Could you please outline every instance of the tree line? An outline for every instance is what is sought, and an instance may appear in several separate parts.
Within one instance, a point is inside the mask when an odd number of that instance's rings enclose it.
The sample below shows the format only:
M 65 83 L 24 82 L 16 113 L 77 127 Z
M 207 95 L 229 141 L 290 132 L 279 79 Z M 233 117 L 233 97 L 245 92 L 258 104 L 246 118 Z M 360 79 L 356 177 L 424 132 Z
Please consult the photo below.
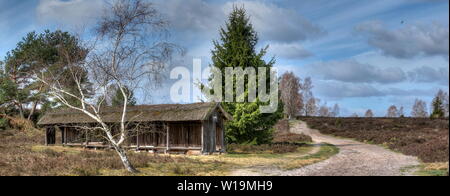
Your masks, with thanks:
M 332 107 L 327 106 L 327 103 L 320 105 L 321 100 L 313 96 L 312 89 L 313 87 L 311 78 L 307 77 L 303 80 L 297 76 L 292 72 L 286 72 L 279 78 L 280 90 L 280 97 L 283 103 L 283 109 L 285 117 L 291 119 L 300 116 L 338 117 L 340 114 L 340 108 L 337 103 Z M 422 118 L 430 117 L 433 118 L 442 118 L 449 117 L 449 94 L 440 89 L 435 96 L 431 104 L 431 111 L 428 113 L 427 104 L 425 101 L 418 99 L 415 100 L 411 110 L 411 117 Z M 403 106 L 398 107 L 392 104 L 387 110 L 386 117 L 392 118 L 401 117 L 406 117 L 405 110 Z M 370 118 L 375 116 L 373 110 L 369 109 L 364 113 L 364 117 Z M 354 113 L 349 117 L 359 117 L 358 113 Z
M 415 99 L 414 103 L 412 107 L 410 116 L 417 118 L 428 118 L 426 117 L 435 118 L 444 118 L 449 117 L 449 97 L 448 93 L 444 92 L 443 90 L 439 90 L 434 97 L 430 105 L 430 110 L 427 109 L 427 103 L 420 99 Z M 394 117 L 404 117 L 406 116 L 403 110 L 403 106 L 399 107 L 393 105 L 388 108 L 386 117 L 396 118 Z
M 322 105 L 321 100 L 315 97 L 312 91 L 313 87 L 312 81 L 311 77 L 307 77 L 303 80 L 297 76 L 293 72 L 289 72 L 283 73 L 279 80 L 280 90 L 280 98 L 283 104 L 283 110 L 286 117 L 290 119 L 294 118 L 298 116 L 305 116 L 338 117 L 340 114 L 340 106 L 336 103 L 333 107 L 329 107 L 325 101 Z

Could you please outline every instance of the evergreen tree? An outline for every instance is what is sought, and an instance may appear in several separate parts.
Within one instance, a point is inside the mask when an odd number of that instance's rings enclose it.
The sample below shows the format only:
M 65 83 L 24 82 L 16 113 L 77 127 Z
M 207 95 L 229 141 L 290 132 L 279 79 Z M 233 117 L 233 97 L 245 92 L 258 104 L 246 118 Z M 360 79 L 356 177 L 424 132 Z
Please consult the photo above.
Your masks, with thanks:
M 113 99 L 112 97 L 111 105 L 114 106 L 123 106 L 124 101 L 124 97 L 122 93 L 119 88 L 115 88 L 115 93 Z M 125 87 L 125 94 L 127 94 L 128 100 L 128 106 L 132 106 L 136 105 L 136 99 L 135 99 L 133 91 L 131 90 L 127 87 Z
M 266 47 L 257 52 L 256 47 L 258 40 L 257 34 L 254 29 L 247 16 L 244 8 L 240 8 L 234 7 L 229 17 L 225 28 L 220 28 L 220 41 L 214 41 L 214 48 L 212 51 L 212 66 L 221 70 L 224 77 L 226 67 L 240 67 L 244 69 L 248 67 L 253 67 L 257 71 L 259 67 L 271 68 L 275 62 L 273 59 L 268 62 L 263 61 L 263 56 L 268 52 Z M 233 120 L 227 123 L 226 130 L 226 134 L 228 142 L 235 143 L 258 144 L 271 142 L 274 124 L 283 116 L 282 111 L 282 104 L 279 104 L 277 112 L 273 113 L 261 113 L 259 106 L 267 104 L 259 101 L 258 96 L 256 102 L 247 102 L 248 89 L 246 88 L 243 95 L 236 95 L 236 92 L 232 92 L 234 97 L 244 96 L 246 102 L 240 103 L 221 103 L 226 111 L 233 115 Z M 224 79 L 222 83 L 224 89 L 225 83 Z M 222 92 L 224 98 L 226 93 Z M 268 83 L 269 85 L 269 78 L 267 78 Z
M 433 118 L 441 118 L 445 117 L 445 99 L 446 93 L 445 93 L 441 90 L 439 90 L 439 91 L 436 95 L 432 102 L 432 106 L 433 110 L 431 116 Z
M 79 40 L 74 36 L 67 32 L 57 31 L 51 32 L 47 30 L 44 33 L 38 34 L 34 32 L 28 33 L 17 45 L 14 49 L 7 53 L 5 60 L 4 71 L 4 77 L 8 77 L 17 87 L 17 92 L 26 97 L 20 100 L 15 100 L 16 107 L 22 117 L 24 117 L 25 107 L 31 107 L 28 116 L 29 120 L 32 116 L 38 105 L 45 106 L 54 106 L 58 104 L 48 100 L 46 94 L 47 90 L 41 82 L 34 79 L 35 74 L 48 75 L 50 71 L 54 73 L 58 73 L 60 78 L 70 78 L 70 71 L 66 68 L 69 63 L 73 64 L 80 63 L 84 60 L 87 54 L 87 49 L 83 48 Z M 75 82 L 68 80 L 67 81 L 61 80 L 63 86 L 69 91 L 78 95 Z M 81 83 L 84 85 L 89 85 L 87 74 L 80 66 L 77 73 L 85 75 Z M 66 97 L 74 105 L 79 105 L 78 101 L 74 98 Z

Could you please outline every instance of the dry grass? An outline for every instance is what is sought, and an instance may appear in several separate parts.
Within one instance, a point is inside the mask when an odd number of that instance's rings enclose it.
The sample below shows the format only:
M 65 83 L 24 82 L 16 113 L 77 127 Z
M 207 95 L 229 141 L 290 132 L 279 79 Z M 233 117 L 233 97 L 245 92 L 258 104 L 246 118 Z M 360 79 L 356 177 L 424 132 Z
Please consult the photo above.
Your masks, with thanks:
M 120 160 L 114 151 L 100 151 L 88 150 L 81 148 L 73 148 L 58 146 L 42 146 L 43 133 L 38 131 L 0 131 L 0 176 L 68 176 L 77 175 L 81 176 L 106 175 L 131 175 L 124 170 Z M 132 163 L 143 171 L 140 175 L 180 175 L 184 174 L 191 175 L 196 175 L 206 173 L 214 167 L 218 167 L 219 163 L 213 162 L 207 167 L 202 163 L 188 157 L 160 155 L 145 153 L 135 153 L 130 150 L 129 157 Z M 182 168 L 189 168 L 190 171 L 185 170 Z
M 439 163 L 431 163 L 425 164 L 425 165 L 424 169 L 429 170 L 448 170 L 449 168 L 449 162 L 441 162 Z
M 302 143 L 298 144 L 281 143 L 279 144 L 274 144 L 252 145 L 247 145 L 231 144 L 227 145 L 227 152 L 233 154 L 279 154 L 296 152 L 299 147 L 302 146 L 307 145 Z
M 288 153 L 280 154 L 232 154 L 209 156 L 199 156 L 195 158 L 202 161 L 213 161 L 213 160 L 225 163 L 229 165 L 234 168 L 250 167 L 273 167 L 278 169 L 287 170 L 294 169 L 298 168 L 321 161 L 326 159 L 333 155 L 338 153 L 338 148 L 331 145 L 324 145 L 320 146 L 318 151 L 314 153 L 310 154 L 316 147 L 311 145 L 303 145 L 305 146 L 297 147 L 297 151 Z
M 114 151 L 102 150 L 97 151 L 80 148 L 76 148 L 57 146 L 43 146 L 43 131 L 32 130 L 30 131 L 17 131 L 10 130 L 6 131 L 0 131 L 0 176 L 96 176 L 100 175 L 113 176 L 117 175 L 121 176 L 132 175 L 159 176 L 220 176 L 227 175 L 235 168 L 256 166 L 277 167 L 283 169 L 289 169 L 296 168 L 322 160 L 329 156 L 322 152 L 311 155 L 307 154 L 315 148 L 310 145 L 278 144 L 259 147 L 259 153 L 251 153 L 243 151 L 239 154 L 228 154 L 204 156 L 168 155 L 164 155 L 152 154 L 143 152 L 139 153 L 132 151 L 129 152 L 129 157 L 131 161 L 141 172 L 137 174 L 131 174 L 124 170 L 121 162 Z
M 278 143 L 296 143 L 301 142 L 306 143 L 310 143 L 312 142 L 312 138 L 310 136 L 303 134 L 290 133 L 282 132 L 278 132 L 274 134 L 274 137 L 273 142 Z
M 423 176 L 448 176 L 449 174 L 449 163 L 447 162 L 440 162 L 436 163 L 425 163 L 421 166 L 420 166 L 418 171 L 415 172 L 416 175 Z

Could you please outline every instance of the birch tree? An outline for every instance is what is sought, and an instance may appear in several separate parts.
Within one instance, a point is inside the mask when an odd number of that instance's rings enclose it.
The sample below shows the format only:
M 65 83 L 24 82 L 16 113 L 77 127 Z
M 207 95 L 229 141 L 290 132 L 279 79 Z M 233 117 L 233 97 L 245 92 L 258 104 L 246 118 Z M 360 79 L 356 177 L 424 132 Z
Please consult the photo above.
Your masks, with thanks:
M 326 102 L 324 105 L 320 106 L 319 110 L 318 111 L 318 115 L 321 117 L 330 117 L 331 113 L 330 114 L 330 109 L 327 105 Z
M 399 112 L 396 106 L 394 105 L 393 105 L 389 107 L 387 112 L 386 117 L 392 118 L 399 117 Z
M 300 92 L 301 88 L 300 78 L 299 78 L 292 72 L 285 72 L 281 77 L 280 83 L 281 99 L 283 101 L 284 107 L 284 113 L 287 114 L 287 115 L 290 120 L 293 116 L 295 117 L 300 111 L 304 104 L 303 103 L 303 98 Z
M 368 109 L 365 114 L 366 119 L 367 118 L 371 118 L 375 116 L 374 115 L 371 109 Z
M 340 113 L 340 108 L 338 104 L 335 104 L 332 109 L 331 113 L 331 117 L 338 117 Z
M 306 77 L 308 78 L 305 78 L 303 83 L 302 86 L 302 91 L 303 99 L 305 103 L 305 105 L 302 113 L 306 116 L 313 116 L 317 114 L 318 108 L 317 103 L 318 105 L 319 100 L 315 98 L 312 92 L 312 88 L 314 87 L 312 83 L 312 79 L 310 77 Z
M 412 117 L 420 118 L 424 118 L 428 117 L 427 106 L 426 102 L 419 99 L 416 99 L 413 106 L 412 111 L 411 113 Z
M 117 153 L 126 169 L 130 172 L 138 172 L 129 160 L 123 145 L 132 130 L 132 122 L 139 114 L 130 117 L 127 112 L 131 90 L 142 88 L 158 81 L 159 74 L 169 60 L 176 47 L 172 44 L 166 41 L 166 33 L 167 23 L 159 14 L 152 4 L 139 0 L 117 0 L 105 7 L 103 16 L 99 20 L 94 30 L 96 36 L 93 42 L 89 42 L 86 47 L 88 49 L 87 54 L 70 54 L 65 46 L 60 46 L 60 52 L 65 58 L 70 77 L 61 78 L 59 73 L 46 72 L 48 74 L 37 73 L 36 77 L 49 88 L 49 94 L 62 104 L 70 108 L 83 113 L 98 123 L 94 126 L 81 128 L 103 132 L 105 138 Z M 121 114 L 116 125 L 109 124 L 104 121 L 102 115 L 103 103 L 109 96 L 109 88 L 114 85 L 122 95 Z M 77 86 L 77 91 L 73 92 L 66 89 L 63 83 L 67 80 L 72 80 Z M 82 75 L 87 71 L 92 82 L 92 86 L 82 85 Z M 75 105 L 68 102 L 68 97 L 77 99 L 79 104 Z M 80 55 L 86 55 L 85 61 L 72 61 Z M 86 91 L 93 93 L 96 99 L 91 99 L 87 97 Z

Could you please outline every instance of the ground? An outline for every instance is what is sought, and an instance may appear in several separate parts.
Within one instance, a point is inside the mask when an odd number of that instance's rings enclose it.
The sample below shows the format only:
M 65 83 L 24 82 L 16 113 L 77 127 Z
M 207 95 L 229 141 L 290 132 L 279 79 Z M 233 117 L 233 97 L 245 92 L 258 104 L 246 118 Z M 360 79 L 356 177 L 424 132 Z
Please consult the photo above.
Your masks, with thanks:
M 198 156 L 152 154 L 145 152 L 128 151 L 128 155 L 131 161 L 141 172 L 137 174 L 132 174 L 125 171 L 114 151 L 110 150 L 95 150 L 57 146 L 43 146 L 43 132 L 38 130 L 21 131 L 15 130 L 9 130 L 0 132 L 0 176 L 22 175 L 27 176 L 54 176 L 58 175 L 71 176 L 125 175 L 178 176 L 204 176 L 233 175 L 236 169 L 256 167 L 263 168 L 274 167 L 282 171 L 294 169 L 324 160 L 338 152 L 336 147 L 329 145 L 316 146 L 305 143 L 268 145 L 264 146 L 243 146 L 242 149 L 249 149 L 242 152 L 235 148 L 234 153 L 216 155 Z
M 380 146 L 363 143 L 347 139 L 342 139 L 321 134 L 318 130 L 309 129 L 305 122 L 297 121 L 292 124 L 291 131 L 298 133 L 302 133 L 311 136 L 313 140 L 316 144 L 321 144 L 325 143 L 333 145 L 339 148 L 339 153 L 326 160 L 320 162 L 296 169 L 284 171 L 274 168 L 255 168 L 247 170 L 238 170 L 233 174 L 240 175 L 270 175 L 293 176 L 363 176 L 367 175 L 372 176 L 388 176 L 413 175 L 414 169 L 420 165 L 419 160 L 415 157 L 403 155 L 386 149 Z
M 367 144 L 347 139 L 342 139 L 321 134 L 319 131 L 308 128 L 306 123 L 298 122 L 295 129 L 300 132 L 311 136 L 316 143 L 328 143 L 337 146 L 340 150 L 338 154 L 322 162 L 312 165 L 304 167 L 289 173 L 281 173 L 288 175 L 306 175 L 310 176 L 321 175 L 333 176 L 338 175 L 352 176 L 353 175 L 362 176 L 366 175 L 371 176 L 388 176 L 409 175 L 413 175 L 413 170 L 406 170 L 403 168 L 413 168 L 420 165 L 418 158 L 397 153 L 376 145 Z
M 0 176 L 7 175 L 24 175 L 28 176 L 43 175 L 79 175 L 83 176 L 96 175 L 111 175 L 194 176 L 213 176 L 222 175 L 244 176 L 261 175 L 302 176 L 345 175 L 370 176 L 385 175 L 393 176 L 406 175 L 448 175 L 448 162 L 440 162 L 426 163 L 414 156 L 408 156 L 388 149 L 389 145 L 378 145 L 322 134 L 317 130 L 309 128 L 304 121 L 290 121 L 290 133 L 283 133 L 279 138 L 305 138 L 310 142 L 297 142 L 294 146 L 282 144 L 262 146 L 234 146 L 232 153 L 218 155 L 200 156 L 172 155 L 160 155 L 141 152 L 129 151 L 130 160 L 141 172 L 137 174 L 132 174 L 125 171 L 122 166 L 114 151 L 91 150 L 58 146 L 43 146 L 41 141 L 43 136 L 41 131 L 17 131 L 13 130 L 0 132 Z M 305 134 L 311 136 L 312 142 L 308 137 L 303 135 L 296 137 L 296 134 Z

